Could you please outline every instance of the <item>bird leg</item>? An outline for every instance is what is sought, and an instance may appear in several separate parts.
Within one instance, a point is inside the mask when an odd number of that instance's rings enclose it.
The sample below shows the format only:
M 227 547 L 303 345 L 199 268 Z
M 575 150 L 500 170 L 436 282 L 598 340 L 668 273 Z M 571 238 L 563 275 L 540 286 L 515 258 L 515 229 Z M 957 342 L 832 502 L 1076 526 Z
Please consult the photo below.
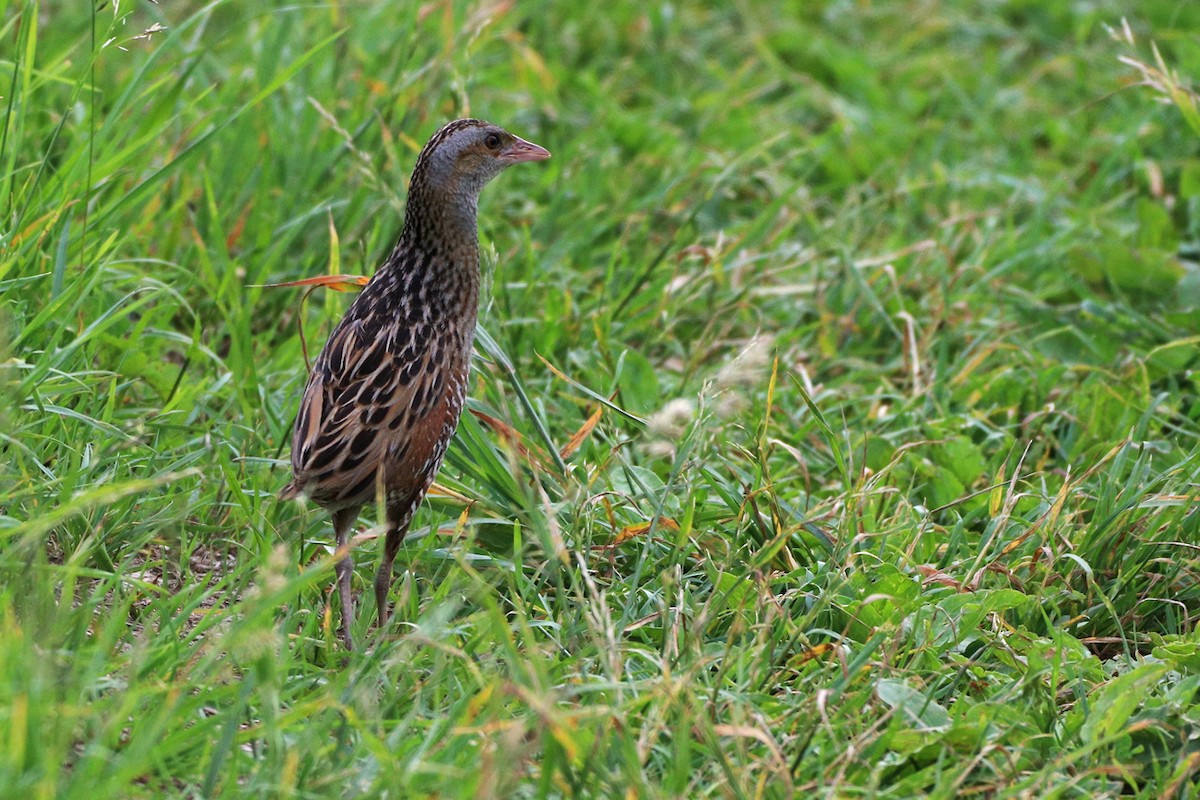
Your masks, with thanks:
M 390 526 L 387 532 L 380 567 L 375 579 L 375 592 L 377 604 L 379 628 L 382 630 L 386 627 L 390 613 L 388 597 L 393 577 L 393 564 L 401 544 L 407 532 L 408 523 L 406 519 L 403 524 Z
M 335 568 L 341 607 L 341 623 L 339 632 L 344 645 L 348 651 L 354 649 L 350 628 L 353 617 L 353 600 L 351 592 L 351 581 L 353 570 L 353 561 L 348 544 L 359 509 L 354 508 L 339 510 L 332 515 L 336 539 L 337 552 L 343 554 L 336 563 Z

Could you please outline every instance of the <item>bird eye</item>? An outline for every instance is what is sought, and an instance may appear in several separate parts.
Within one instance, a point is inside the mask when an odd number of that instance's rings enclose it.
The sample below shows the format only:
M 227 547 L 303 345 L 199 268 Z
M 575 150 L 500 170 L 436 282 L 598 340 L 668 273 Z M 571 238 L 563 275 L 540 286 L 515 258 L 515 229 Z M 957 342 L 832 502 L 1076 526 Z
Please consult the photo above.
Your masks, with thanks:
M 487 147 L 492 150 L 495 150 L 499 148 L 501 143 L 501 139 L 499 135 L 495 133 L 489 133 L 485 138 L 484 142 Z

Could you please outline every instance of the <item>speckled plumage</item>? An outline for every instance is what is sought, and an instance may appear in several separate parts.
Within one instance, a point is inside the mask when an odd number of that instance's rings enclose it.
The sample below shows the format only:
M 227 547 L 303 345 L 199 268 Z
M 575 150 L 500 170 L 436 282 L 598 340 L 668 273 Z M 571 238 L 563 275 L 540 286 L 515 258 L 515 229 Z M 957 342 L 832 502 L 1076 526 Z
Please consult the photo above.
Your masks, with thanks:
M 381 628 L 387 621 L 392 564 L 413 515 L 437 473 L 463 410 L 478 307 L 479 263 L 476 219 L 478 195 L 486 183 L 509 164 L 548 158 L 550 153 L 482 120 L 465 119 L 449 123 L 434 134 L 419 155 L 410 184 L 403 231 L 396 246 L 336 326 L 317 359 L 304 392 L 294 431 L 292 455 L 293 480 L 281 491 L 284 498 L 305 494 L 332 514 L 339 549 L 338 578 L 342 609 L 342 638 L 349 648 L 351 560 L 346 542 L 363 504 L 383 500 L 389 528 L 375 588 Z

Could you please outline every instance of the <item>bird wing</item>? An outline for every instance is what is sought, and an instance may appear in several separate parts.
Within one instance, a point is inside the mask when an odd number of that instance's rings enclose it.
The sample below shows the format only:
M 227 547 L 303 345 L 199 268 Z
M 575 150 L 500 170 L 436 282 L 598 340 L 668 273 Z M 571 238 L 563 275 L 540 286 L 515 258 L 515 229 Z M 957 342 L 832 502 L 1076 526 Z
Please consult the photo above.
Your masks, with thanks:
M 447 402 L 447 375 L 441 367 L 438 341 L 429 335 L 428 324 L 377 326 L 368 318 L 347 316 L 334 330 L 318 358 L 303 395 L 293 437 L 292 462 L 294 478 L 284 495 L 306 493 L 324 507 L 359 505 L 377 497 L 376 480 L 382 480 L 389 502 L 411 503 L 424 492 L 435 473 L 457 420 L 456 403 Z

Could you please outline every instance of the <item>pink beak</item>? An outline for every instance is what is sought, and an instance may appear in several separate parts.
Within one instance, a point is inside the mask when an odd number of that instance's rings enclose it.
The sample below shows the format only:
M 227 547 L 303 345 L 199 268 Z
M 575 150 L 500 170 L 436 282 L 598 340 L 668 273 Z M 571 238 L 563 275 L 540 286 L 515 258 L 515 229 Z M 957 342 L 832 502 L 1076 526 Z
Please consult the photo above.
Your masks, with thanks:
M 502 162 L 509 164 L 537 161 L 542 161 L 550 158 L 551 154 L 545 148 L 514 136 L 515 140 L 503 154 L 499 157 Z

